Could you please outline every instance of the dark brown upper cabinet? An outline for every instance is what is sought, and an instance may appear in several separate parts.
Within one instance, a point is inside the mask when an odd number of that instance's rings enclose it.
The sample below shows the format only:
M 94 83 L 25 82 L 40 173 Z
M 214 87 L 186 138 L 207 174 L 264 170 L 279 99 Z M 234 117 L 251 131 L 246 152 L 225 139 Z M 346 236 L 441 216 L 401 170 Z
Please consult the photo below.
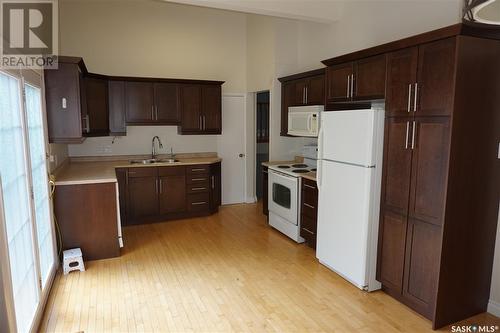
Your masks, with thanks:
M 85 133 L 85 136 L 108 136 L 110 131 L 109 125 L 108 100 L 108 81 L 102 78 L 87 77 L 83 78 L 85 83 L 84 87 L 85 91 L 84 93 L 87 112 L 87 118 L 89 131 Z
M 154 83 L 154 94 L 155 108 L 154 119 L 156 123 L 164 125 L 179 125 L 181 118 L 179 103 L 180 102 L 179 85 L 175 83 Z
M 281 112 L 281 136 L 288 136 L 288 108 L 294 106 L 317 105 L 324 105 L 325 95 L 325 68 L 292 75 L 277 79 L 282 83 Z
M 355 61 L 328 67 L 326 71 L 326 103 L 362 101 L 367 101 L 383 99 L 385 95 L 386 63 L 386 55 L 384 54 Z
M 184 84 L 180 86 L 181 124 L 178 131 L 182 134 L 222 134 L 222 119 L 221 84 L 212 85 L 194 84 Z
M 394 52 L 388 55 L 387 93 L 386 104 L 386 113 L 390 116 L 443 116 L 450 115 L 453 104 L 454 83 L 456 43 L 455 37 L 424 44 Z
M 109 80 L 108 83 L 109 114 L 109 129 L 110 135 L 115 136 L 121 136 L 126 135 L 125 97 L 125 81 L 119 81 Z
M 48 69 L 44 71 L 47 116 L 49 143 L 80 143 L 84 141 L 85 135 L 90 132 L 90 122 L 87 113 L 85 97 L 85 88 L 84 75 L 87 71 L 81 58 L 69 57 L 59 57 L 58 69 Z
M 126 118 L 127 124 L 134 124 L 138 125 L 147 124 L 152 124 L 155 120 L 155 112 L 154 97 L 153 82 L 141 82 L 127 81 L 125 85 L 126 107 Z

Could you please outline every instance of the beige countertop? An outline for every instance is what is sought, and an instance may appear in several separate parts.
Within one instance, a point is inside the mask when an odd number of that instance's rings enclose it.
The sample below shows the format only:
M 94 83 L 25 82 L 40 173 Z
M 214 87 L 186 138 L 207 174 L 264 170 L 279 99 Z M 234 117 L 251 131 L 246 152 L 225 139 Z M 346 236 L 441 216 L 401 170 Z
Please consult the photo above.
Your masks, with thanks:
M 163 167 L 189 165 L 210 164 L 222 161 L 216 154 L 182 154 L 182 156 L 175 156 L 180 162 L 170 163 L 138 164 L 131 164 L 130 160 L 144 159 L 144 156 L 135 156 L 103 157 L 104 158 L 95 157 L 75 158 L 66 163 L 54 172 L 56 185 L 68 185 L 89 184 L 117 182 L 115 170 L 117 168 L 146 167 Z

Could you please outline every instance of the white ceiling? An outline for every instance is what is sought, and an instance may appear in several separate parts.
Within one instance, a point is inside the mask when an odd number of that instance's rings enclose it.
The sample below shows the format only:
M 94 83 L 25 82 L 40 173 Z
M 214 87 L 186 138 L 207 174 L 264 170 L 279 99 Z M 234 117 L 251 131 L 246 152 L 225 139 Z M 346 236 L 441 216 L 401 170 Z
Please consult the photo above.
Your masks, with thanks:
M 341 8 L 341 1 L 329 0 L 163 0 L 170 2 L 228 10 L 287 18 L 304 20 L 325 23 L 331 23 L 338 19 Z

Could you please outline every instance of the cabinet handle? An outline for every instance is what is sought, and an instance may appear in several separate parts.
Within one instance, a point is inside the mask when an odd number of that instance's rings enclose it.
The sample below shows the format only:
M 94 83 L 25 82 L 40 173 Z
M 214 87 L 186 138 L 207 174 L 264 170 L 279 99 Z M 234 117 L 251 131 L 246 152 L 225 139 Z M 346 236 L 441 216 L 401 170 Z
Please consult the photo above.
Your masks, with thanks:
M 191 169 L 192 172 L 205 171 L 205 169 L 203 168 L 195 168 Z
M 304 184 L 305 187 L 313 189 L 316 189 L 316 187 L 306 184 Z
M 415 83 L 415 87 L 414 102 L 414 106 L 413 111 L 416 112 L 417 110 L 418 90 L 418 83 Z
M 89 116 L 88 113 L 85 117 L 85 121 L 86 125 L 85 131 L 86 133 L 90 133 L 90 123 Z
M 409 131 L 409 121 L 407 121 L 406 124 L 406 134 L 405 145 L 405 149 L 408 149 L 408 145 Z
M 311 205 L 304 202 L 304 204 L 303 202 L 304 206 L 309 207 L 307 208 L 315 209 L 315 207 Z
M 308 88 L 306 85 L 305 90 L 305 99 L 306 103 L 304 104 L 308 104 Z
M 409 114 L 411 107 L 411 96 L 412 88 L 412 84 L 409 84 L 408 87 L 408 100 L 407 111 Z
M 304 227 L 302 227 L 302 231 L 303 230 L 313 235 L 315 234 L 315 233 Z
M 155 120 L 158 120 L 158 107 L 159 106 L 155 105 Z
M 190 180 L 195 181 L 203 181 L 207 179 L 205 178 L 193 178 Z
M 163 180 L 159 179 L 159 193 L 162 194 L 162 181 Z
M 214 182 L 215 177 L 213 176 L 211 176 L 212 188 L 213 189 L 215 189 L 215 180 Z
M 351 74 L 351 95 L 350 97 L 352 98 L 354 94 L 354 74 Z
M 415 146 L 415 138 L 416 126 L 416 122 L 414 121 L 413 120 L 412 136 L 412 140 L 411 149 L 413 150 Z
M 191 189 L 194 191 L 206 190 L 206 187 L 195 187 Z
M 155 193 L 159 194 L 157 193 L 159 193 L 158 190 L 158 179 L 156 179 L 155 184 Z
M 190 203 L 193 205 L 202 205 L 208 203 L 204 201 L 202 202 L 196 202 Z
M 204 114 L 203 119 L 203 130 L 206 130 L 206 117 Z
M 348 75 L 347 80 L 347 93 L 346 97 L 349 98 L 350 96 L 350 75 Z
M 151 105 L 151 120 L 154 120 L 154 105 Z

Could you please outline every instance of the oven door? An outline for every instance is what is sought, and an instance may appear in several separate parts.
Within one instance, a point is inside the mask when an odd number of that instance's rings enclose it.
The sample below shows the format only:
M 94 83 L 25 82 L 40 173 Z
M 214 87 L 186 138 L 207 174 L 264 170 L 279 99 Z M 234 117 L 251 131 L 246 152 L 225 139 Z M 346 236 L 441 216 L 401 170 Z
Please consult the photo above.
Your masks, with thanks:
M 269 170 L 269 181 L 268 192 L 269 200 L 268 205 L 270 211 L 280 216 L 293 224 L 298 225 L 298 178 L 282 174 L 273 170 Z

